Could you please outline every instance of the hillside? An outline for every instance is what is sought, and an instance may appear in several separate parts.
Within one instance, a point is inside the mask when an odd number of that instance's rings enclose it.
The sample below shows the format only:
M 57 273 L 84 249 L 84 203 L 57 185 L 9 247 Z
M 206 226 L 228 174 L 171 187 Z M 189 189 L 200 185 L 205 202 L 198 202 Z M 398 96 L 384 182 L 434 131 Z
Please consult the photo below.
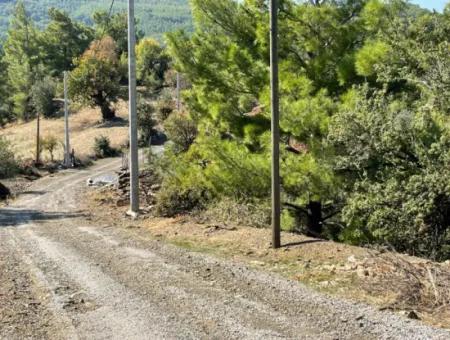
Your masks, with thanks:
M 111 141 L 113 147 L 117 148 L 126 143 L 128 137 L 127 108 L 125 104 L 121 102 L 116 107 L 118 117 L 122 119 L 122 122 L 107 124 L 99 123 L 100 113 L 97 109 L 84 108 L 72 114 L 70 118 L 71 136 L 71 145 L 75 150 L 78 157 L 84 159 L 93 154 L 93 148 L 95 137 L 102 136 L 108 137 Z M 13 124 L 0 130 L 0 137 L 4 137 L 14 145 L 14 151 L 18 157 L 25 159 L 33 158 L 35 153 L 35 143 L 36 119 L 29 122 L 20 124 Z M 51 135 L 56 137 L 62 143 L 64 137 L 64 119 L 61 117 L 53 119 L 41 119 L 41 134 L 44 138 Z M 63 159 L 63 149 L 61 143 L 55 152 L 55 159 Z M 44 151 L 42 155 L 44 160 L 49 160 L 49 154 Z
M 136 0 L 136 14 L 139 21 L 140 28 L 148 35 L 160 38 L 163 33 L 179 28 L 190 30 L 192 25 L 189 0 Z M 71 14 L 73 18 L 87 23 L 91 23 L 91 18 L 92 13 L 98 10 L 108 10 L 111 3 L 111 0 L 100 0 L 96 1 L 86 0 L 73 0 L 69 1 L 61 0 L 24 0 L 25 5 L 32 18 L 37 22 L 38 26 L 42 27 L 46 25 L 48 20 L 47 12 L 49 8 L 54 7 L 62 9 Z M 9 23 L 9 19 L 17 0 L 0 0 L 0 39 L 4 38 Z M 127 6 L 126 0 L 116 0 L 114 6 L 114 12 L 125 10 Z

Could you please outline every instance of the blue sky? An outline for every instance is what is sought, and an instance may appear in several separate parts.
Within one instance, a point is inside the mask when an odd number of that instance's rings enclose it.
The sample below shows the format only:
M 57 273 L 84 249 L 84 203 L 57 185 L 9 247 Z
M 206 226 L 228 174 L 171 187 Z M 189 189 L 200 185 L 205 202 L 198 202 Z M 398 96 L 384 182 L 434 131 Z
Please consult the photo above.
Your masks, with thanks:
M 422 7 L 430 9 L 435 9 L 441 11 L 444 9 L 445 5 L 448 1 L 449 0 L 411 0 L 412 3 L 415 3 L 421 6 Z

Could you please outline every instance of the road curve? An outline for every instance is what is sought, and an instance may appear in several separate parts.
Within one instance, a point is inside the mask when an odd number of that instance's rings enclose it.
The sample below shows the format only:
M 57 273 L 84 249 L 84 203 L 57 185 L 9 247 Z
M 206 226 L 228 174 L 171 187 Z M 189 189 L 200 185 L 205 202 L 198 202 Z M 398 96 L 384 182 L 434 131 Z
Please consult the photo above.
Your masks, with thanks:
M 77 207 L 86 181 L 91 176 L 110 172 L 120 165 L 119 159 L 102 160 L 89 170 L 65 172 L 36 182 L 14 205 L 0 210 L 0 339 L 334 339 L 450 339 L 450 333 L 422 325 L 418 322 L 404 319 L 392 313 L 381 312 L 367 306 L 328 297 L 314 292 L 298 283 L 270 274 L 250 269 L 240 264 L 222 260 L 184 250 L 150 239 L 144 230 L 134 230 L 95 224 Z

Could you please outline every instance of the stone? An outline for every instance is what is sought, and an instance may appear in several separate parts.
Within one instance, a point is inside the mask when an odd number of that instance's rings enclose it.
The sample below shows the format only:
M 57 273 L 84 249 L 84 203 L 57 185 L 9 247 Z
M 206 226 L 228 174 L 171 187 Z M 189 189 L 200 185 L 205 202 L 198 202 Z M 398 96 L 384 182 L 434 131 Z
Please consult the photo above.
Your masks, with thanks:
M 362 267 L 358 267 L 357 270 L 357 276 L 361 278 L 364 278 L 370 276 L 370 273 L 368 269 Z
M 400 314 L 410 319 L 416 320 L 420 320 L 420 318 L 419 316 L 415 311 L 411 310 L 409 311 L 401 311 Z

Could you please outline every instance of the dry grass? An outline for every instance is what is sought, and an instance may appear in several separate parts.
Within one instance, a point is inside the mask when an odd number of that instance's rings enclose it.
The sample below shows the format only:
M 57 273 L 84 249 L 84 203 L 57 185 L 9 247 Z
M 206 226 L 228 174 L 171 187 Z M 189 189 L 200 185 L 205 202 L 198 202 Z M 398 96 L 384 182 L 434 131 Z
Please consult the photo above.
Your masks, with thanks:
M 109 137 L 113 147 L 117 148 L 126 143 L 128 136 L 127 118 L 128 114 L 126 103 L 120 101 L 116 106 L 117 116 L 123 120 L 123 122 L 111 124 L 102 124 L 100 109 L 83 108 L 70 116 L 71 142 L 71 147 L 75 149 L 77 157 L 83 158 L 93 154 L 93 146 L 95 137 L 102 135 Z M 36 121 L 34 120 L 26 123 L 10 125 L 0 130 L 0 136 L 6 137 L 12 144 L 17 156 L 25 159 L 30 158 L 34 158 L 35 152 L 36 130 Z M 55 119 L 41 119 L 41 137 L 53 135 L 62 143 L 64 139 L 64 118 L 57 118 Z M 55 159 L 63 159 L 63 147 L 61 143 L 55 154 Z M 50 158 L 47 152 L 43 151 L 43 159 L 47 160 Z
M 394 253 L 387 253 L 367 258 L 362 265 L 367 269 L 369 275 L 373 276 L 372 280 L 365 282 L 365 290 L 371 290 L 373 294 L 383 294 L 386 286 L 394 294 L 390 304 L 386 306 L 387 309 L 400 310 L 413 310 L 420 311 L 425 319 L 439 326 L 446 327 L 450 327 L 449 321 L 450 317 L 450 268 L 448 263 L 440 264 L 425 260 Z

